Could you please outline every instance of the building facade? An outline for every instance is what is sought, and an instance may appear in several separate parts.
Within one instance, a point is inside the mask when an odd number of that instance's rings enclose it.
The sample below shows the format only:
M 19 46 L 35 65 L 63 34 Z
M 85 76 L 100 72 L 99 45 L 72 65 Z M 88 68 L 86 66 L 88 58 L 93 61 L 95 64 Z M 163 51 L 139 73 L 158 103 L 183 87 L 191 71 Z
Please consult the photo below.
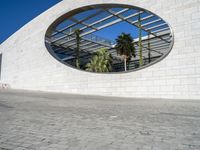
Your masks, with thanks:
M 193 99 L 200 99 L 200 25 L 200 0 L 192 0 L 188 1 L 184 0 L 160 0 L 159 2 L 156 0 L 136 0 L 132 1 L 126 0 L 112 0 L 108 1 L 100 0 L 95 0 L 91 1 L 87 0 L 82 1 L 78 0 L 73 1 L 67 0 L 63 0 L 31 21 L 15 33 L 0 46 L 1 62 L 1 83 L 7 84 L 13 89 L 18 89 L 59 92 L 77 94 L 98 95 L 109 96 L 132 97 L 155 98 Z M 101 74 L 86 72 L 75 69 L 65 65 L 56 60 L 49 52 L 45 45 L 45 34 L 50 25 L 58 18 L 69 11 L 85 6 L 98 4 L 126 4 L 142 8 L 150 11 L 161 17 L 168 22 L 173 30 L 174 38 L 174 43 L 173 48 L 167 57 L 155 64 L 143 69 L 131 72 L 123 73 Z

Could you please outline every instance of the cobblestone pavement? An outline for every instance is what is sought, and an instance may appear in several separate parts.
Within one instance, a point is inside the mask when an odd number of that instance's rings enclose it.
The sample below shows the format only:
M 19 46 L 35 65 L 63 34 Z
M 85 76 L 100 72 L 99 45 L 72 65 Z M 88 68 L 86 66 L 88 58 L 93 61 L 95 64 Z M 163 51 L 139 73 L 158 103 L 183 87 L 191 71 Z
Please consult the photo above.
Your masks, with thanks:
M 173 100 L 139 99 L 111 98 L 90 96 L 91 97 L 59 94 L 28 92 L 5 91 L 0 93 L 0 149 L 3 150 L 200 150 L 200 101 Z

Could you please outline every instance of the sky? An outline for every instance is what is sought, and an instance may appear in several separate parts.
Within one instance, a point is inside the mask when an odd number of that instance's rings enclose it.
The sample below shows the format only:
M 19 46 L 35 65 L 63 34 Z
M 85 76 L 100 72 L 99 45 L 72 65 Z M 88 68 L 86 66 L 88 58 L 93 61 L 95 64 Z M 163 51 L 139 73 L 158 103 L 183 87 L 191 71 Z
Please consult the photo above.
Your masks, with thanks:
M 57 3 L 61 1 L 62 0 L 0 0 L 0 21 L 1 19 L 0 28 L 0 44 L 23 26 L 34 18 L 41 14 L 43 12 Z M 117 24 L 99 31 L 93 33 L 96 35 L 112 41 L 116 41 L 115 40 L 119 34 L 120 35 L 122 32 L 129 33 L 133 36 L 131 37 L 137 38 L 138 36 L 138 29 L 135 27 L 125 22 L 122 22 Z M 77 16 L 81 17 L 76 19 L 78 19 L 82 18 L 84 14 L 84 12 L 76 15 Z M 146 35 L 145 31 L 141 34 Z M 91 11 L 90 13 L 95 13 Z M 67 24 L 62 24 L 65 25 Z
M 123 21 L 113 25 L 94 32 L 92 34 L 102 38 L 113 42 L 114 44 L 119 34 L 120 36 L 122 32 L 123 33 L 131 34 L 131 35 L 134 39 L 138 38 L 139 33 L 139 29 L 133 25 L 130 24 L 125 21 Z M 72 16 L 75 20 L 82 20 L 83 18 L 87 18 L 87 17 L 96 13 L 101 9 L 97 8 L 96 9 L 86 10 L 88 11 L 83 11 Z M 103 13 L 99 14 L 92 18 L 85 20 L 84 23 L 89 25 L 104 18 L 109 16 L 110 15 L 108 12 L 104 11 Z M 71 20 L 66 18 L 67 19 L 57 25 L 56 29 L 58 30 L 62 30 L 64 28 L 73 24 L 75 23 Z M 111 18 L 103 21 L 98 23 L 98 24 L 93 25 L 93 27 L 97 28 L 102 26 L 108 23 L 118 19 L 117 17 L 113 17 Z M 122 14 L 124 15 L 122 16 L 126 17 L 130 15 L 138 12 L 138 10 L 137 10 L 132 9 L 128 11 Z M 84 27 L 82 24 L 77 24 L 77 25 L 72 27 L 72 29 L 69 29 L 65 32 L 70 32 L 76 29 L 80 29 Z M 117 12 L 118 12 L 125 8 L 118 7 L 120 8 L 111 8 L 113 12 L 114 10 Z M 84 32 L 88 32 L 92 28 L 88 28 L 84 30 Z M 148 34 L 144 31 L 142 31 L 142 35 L 144 36 Z M 137 17 L 134 17 L 132 21 L 137 19 Z M 146 13 L 142 15 L 150 15 Z
M 112 41 L 115 42 L 116 38 L 120 35 L 122 34 L 120 33 L 132 34 L 130 35 L 134 38 L 138 38 L 138 32 L 139 34 L 138 28 L 134 27 L 135 26 L 128 24 L 130 23 L 125 22 L 121 22 L 121 23 L 116 24 L 112 26 L 96 32 L 94 34 L 101 37 L 105 37 L 104 38 Z M 145 32 L 143 32 L 143 35 L 145 35 Z
M 61 0 L 0 0 L 0 43 L 1 43 L 7 39 L 9 37 L 15 32 L 27 23 L 40 14 L 60 1 Z

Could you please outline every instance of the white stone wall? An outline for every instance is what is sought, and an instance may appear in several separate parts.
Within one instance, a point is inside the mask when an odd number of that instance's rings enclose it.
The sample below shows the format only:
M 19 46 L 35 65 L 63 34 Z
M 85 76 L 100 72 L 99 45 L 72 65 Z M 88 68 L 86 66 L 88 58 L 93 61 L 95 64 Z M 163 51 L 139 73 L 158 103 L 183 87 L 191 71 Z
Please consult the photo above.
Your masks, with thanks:
M 18 31 L 0 46 L 0 50 L 3 54 L 2 63 L 2 75 L 1 82 L 9 84 L 13 89 L 23 89 L 72 93 L 96 95 L 135 97 L 168 98 L 185 99 L 200 99 L 200 0 L 114 0 L 107 1 L 103 0 L 64 0 L 48 10 L 30 22 Z M 136 72 L 117 74 L 95 74 L 77 70 L 64 65 L 51 56 L 44 45 L 44 39 L 45 33 L 50 24 L 54 22 L 57 18 L 73 9 L 87 5 L 96 4 L 100 3 L 120 3 L 132 5 L 147 9 L 158 15 L 170 24 L 174 32 L 175 38 L 174 46 L 170 54 L 163 60 L 145 69 Z

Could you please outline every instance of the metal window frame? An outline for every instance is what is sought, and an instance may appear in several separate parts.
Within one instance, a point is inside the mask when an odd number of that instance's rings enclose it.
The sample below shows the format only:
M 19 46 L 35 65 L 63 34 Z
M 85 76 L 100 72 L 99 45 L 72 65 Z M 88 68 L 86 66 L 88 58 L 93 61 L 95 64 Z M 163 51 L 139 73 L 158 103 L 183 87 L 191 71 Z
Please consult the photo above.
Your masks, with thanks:
M 174 35 L 172 29 L 169 24 L 165 21 L 164 22 L 166 23 L 155 26 L 153 26 L 149 28 L 143 28 L 154 23 L 160 22 L 164 21 L 160 18 L 159 19 L 153 20 L 150 22 L 149 22 L 142 24 L 142 29 L 150 34 L 151 34 L 154 38 L 161 39 L 157 41 L 163 41 L 169 44 L 170 45 L 162 45 L 151 49 L 152 53 L 153 52 L 159 53 L 161 50 L 165 50 L 167 47 L 169 50 L 169 52 L 162 56 L 162 58 L 155 62 L 158 62 L 168 55 L 171 50 L 174 43 Z M 120 11 L 114 13 L 109 11 L 108 10 L 108 8 L 104 8 L 102 9 L 108 11 L 111 15 L 110 15 L 105 18 L 102 18 L 106 20 L 113 17 L 114 16 L 119 18 L 116 22 L 116 20 L 108 24 L 101 26 L 97 28 L 93 27 L 94 23 L 97 23 L 102 21 L 102 19 L 92 23 L 93 24 L 85 24 L 84 21 L 71 19 L 75 22 L 74 25 L 72 24 L 74 26 L 80 23 L 81 24 L 85 26 L 84 29 L 90 28 L 92 29 L 82 35 L 81 33 L 81 37 L 82 37 L 86 35 L 91 34 L 96 31 L 99 30 L 103 29 L 114 24 L 118 23 L 119 19 L 122 21 L 125 21 L 133 25 L 137 26 L 137 21 L 130 22 L 128 19 L 132 17 L 136 16 L 137 13 L 128 16 L 128 18 L 126 17 L 121 16 L 121 14 L 129 10 L 130 9 L 125 8 Z M 52 35 L 54 36 L 59 33 L 63 33 L 63 31 L 65 35 L 52 41 L 49 42 L 54 43 L 68 36 L 72 36 L 72 34 L 67 34 L 64 32 L 66 29 L 67 28 L 54 32 Z M 170 31 L 169 34 L 169 41 L 163 38 L 160 34 L 163 31 Z M 155 16 L 160 17 L 150 12 L 151 14 L 142 18 L 141 17 L 141 21 L 151 18 L 152 18 Z M 163 25 L 168 25 L 168 27 L 159 29 L 154 31 L 149 31 L 158 28 L 161 26 L 165 26 Z M 101 8 L 96 14 L 93 14 L 93 16 L 98 15 L 97 13 L 101 14 L 103 12 Z M 139 14 L 142 13 L 147 10 L 140 9 L 140 11 L 138 11 Z M 60 45 L 65 44 L 71 40 L 73 40 L 73 38 L 64 43 L 60 43 Z M 143 45 L 144 51 L 149 49 Z M 93 5 L 88 7 L 95 8 L 96 5 Z M 82 20 L 86 20 L 88 18 L 92 16 L 88 16 L 87 18 L 83 18 Z M 147 67 L 150 65 L 152 65 L 155 63 L 149 63 L 151 64 L 144 66 Z M 138 70 L 143 69 L 143 67 L 140 67 Z M 132 7 L 136 8 L 133 6 L 127 6 L 132 8 Z M 85 50 L 89 47 L 85 47 L 84 50 Z M 114 7 L 117 4 L 113 4 Z M 80 11 L 82 11 L 83 8 L 79 10 Z M 99 43 L 100 45 L 99 47 L 103 46 Z M 73 44 L 69 46 L 73 46 L 75 44 Z M 95 49 L 91 49 L 92 52 Z M 136 70 L 131 70 L 133 71 L 137 71 L 137 68 Z M 48 38 L 49 36 L 47 35 L 46 37 Z M 93 41 L 90 42 L 93 43 Z M 158 42 L 157 42 L 158 44 L 160 43 Z M 111 46 L 110 49 L 112 49 Z M 108 5 L 110 4 L 105 4 Z

